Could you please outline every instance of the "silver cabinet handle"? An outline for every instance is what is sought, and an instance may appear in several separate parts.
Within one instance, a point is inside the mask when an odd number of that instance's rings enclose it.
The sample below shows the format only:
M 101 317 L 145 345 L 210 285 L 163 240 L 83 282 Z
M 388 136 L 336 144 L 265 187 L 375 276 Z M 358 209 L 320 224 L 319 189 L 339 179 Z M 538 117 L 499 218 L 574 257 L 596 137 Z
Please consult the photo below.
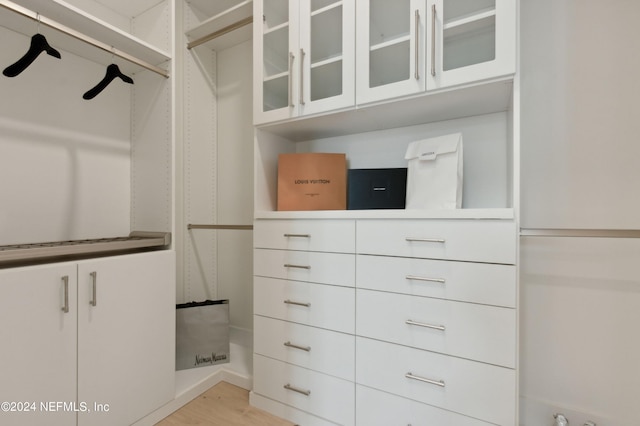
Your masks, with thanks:
M 292 89 L 293 91 L 293 65 L 295 58 L 294 54 L 291 51 L 289 54 L 289 60 L 288 91 L 289 107 L 294 107 Z
M 409 319 L 405 321 L 406 324 L 411 325 L 427 328 L 443 331 L 445 331 L 445 326 L 443 325 L 436 325 L 418 322 Z
M 305 53 L 303 49 L 301 47 L 300 52 L 300 83 L 299 87 L 300 89 L 299 100 L 299 104 L 301 105 L 305 105 L 304 98 L 304 61 Z
M 431 44 L 431 74 L 434 78 L 436 75 L 436 71 L 435 62 L 436 56 L 435 51 L 436 45 L 435 41 L 436 33 L 436 6 L 435 3 L 432 7 L 432 13 Z
M 415 67 L 415 71 L 414 76 L 417 81 L 420 77 L 419 72 L 419 32 L 420 16 L 419 11 L 417 8 L 415 11 L 415 48 L 414 53 Z
M 288 341 L 284 343 L 284 346 L 309 352 L 311 351 L 311 347 L 307 346 L 301 346 L 294 344 L 293 344 L 289 341 Z
M 409 372 L 405 374 L 406 378 L 423 382 L 442 387 L 445 387 L 445 382 L 441 380 L 434 380 L 414 375 L 410 372 Z
M 309 234 L 292 234 L 286 233 L 282 235 L 286 238 L 309 238 L 312 236 Z
M 307 265 L 303 265 L 287 264 L 282 265 L 286 268 L 293 268 L 310 270 L 311 268 L 311 266 Z
M 67 276 L 63 276 L 62 279 L 64 291 L 64 304 L 62 308 L 61 309 L 64 313 L 68 313 L 69 311 L 69 277 Z
M 288 300 L 284 300 L 284 303 L 287 304 L 300 306 L 309 307 L 311 306 L 311 304 L 307 302 L 308 303 L 292 301 L 287 299 Z
M 406 237 L 405 240 L 409 242 L 422 242 L 441 243 L 445 243 L 445 239 L 426 238 Z
M 91 272 L 90 274 L 92 281 L 92 298 L 90 301 L 90 305 L 94 307 L 97 306 L 97 272 Z
M 442 283 L 443 285 L 446 281 L 446 280 L 442 278 L 436 278 L 424 277 L 412 275 L 407 275 L 405 278 L 408 280 L 413 280 L 431 282 Z
M 308 396 L 312 393 L 311 392 L 310 390 L 305 390 L 289 385 L 291 384 L 288 384 L 284 385 L 284 387 L 285 389 L 289 390 Z

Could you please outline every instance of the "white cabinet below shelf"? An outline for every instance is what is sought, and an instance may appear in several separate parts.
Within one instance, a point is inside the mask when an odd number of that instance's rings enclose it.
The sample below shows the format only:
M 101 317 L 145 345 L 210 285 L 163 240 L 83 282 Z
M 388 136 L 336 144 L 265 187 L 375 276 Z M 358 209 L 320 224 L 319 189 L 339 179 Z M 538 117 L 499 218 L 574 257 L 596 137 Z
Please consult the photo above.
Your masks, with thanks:
M 13 425 L 74 425 L 89 425 L 131 424 L 173 399 L 175 372 L 175 281 L 175 253 L 168 250 L 109 257 L 56 264 L 29 266 L 0 270 L 0 318 L 5 325 L 0 333 L 5 345 L 1 359 L 0 375 L 7 386 L 0 393 L 3 401 L 36 401 L 36 413 L 10 413 Z M 58 401 L 73 404 L 79 412 L 57 409 L 55 414 L 41 409 L 40 402 Z M 96 411 L 94 403 L 103 408 Z

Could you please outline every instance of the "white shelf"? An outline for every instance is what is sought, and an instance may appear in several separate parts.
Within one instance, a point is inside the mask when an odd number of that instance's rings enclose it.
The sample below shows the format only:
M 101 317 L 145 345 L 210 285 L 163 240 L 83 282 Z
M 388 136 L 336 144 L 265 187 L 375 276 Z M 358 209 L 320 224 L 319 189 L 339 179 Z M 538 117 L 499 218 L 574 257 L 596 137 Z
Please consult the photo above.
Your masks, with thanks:
M 191 41 L 197 40 L 222 30 L 252 16 L 253 12 L 253 0 L 247 0 L 228 9 L 219 13 L 186 32 L 187 38 Z M 248 24 L 234 30 L 212 40 L 205 43 L 205 45 L 212 50 L 221 50 L 252 39 L 252 25 Z
M 342 1 L 337 1 L 337 2 L 316 10 L 311 13 L 312 17 L 316 15 L 321 14 L 329 10 L 342 6 Z
M 354 134 L 377 130 L 409 126 L 497 112 L 507 111 L 511 102 L 512 78 L 506 78 L 467 86 L 451 88 L 418 95 L 404 100 L 400 105 L 392 100 L 370 105 L 351 108 L 338 112 L 258 126 L 259 128 L 292 141 L 302 141 Z
M 495 16 L 496 14 L 495 8 L 488 8 L 483 10 L 468 14 L 468 15 L 457 17 L 448 21 L 444 25 L 444 29 L 446 30 L 465 25 L 478 21 L 485 19 L 488 17 Z
M 255 211 L 255 219 L 378 219 L 382 218 L 389 219 L 466 219 L 497 220 L 514 219 L 514 210 L 511 208 L 479 209 L 462 209 L 440 210 L 415 210 L 393 209 L 353 210 L 334 210 L 312 211 Z
M 373 51 L 381 49 L 399 44 L 410 41 L 411 38 L 410 35 L 407 35 L 396 38 L 380 43 L 373 45 L 370 47 L 370 51 Z
M 204 14 L 204 16 L 209 16 L 214 17 L 234 8 L 246 2 L 245 0 L 188 0 L 188 2 L 192 8 L 194 8 L 198 10 Z
M 87 13 L 76 7 L 61 0 L 17 0 L 13 2 L 1 0 L 0 5 L 14 3 L 42 16 L 98 41 L 133 56 L 154 66 L 158 66 L 171 59 L 170 54 L 128 33 L 121 29 Z M 45 35 L 51 45 L 69 52 L 99 63 L 109 64 L 112 60 L 111 54 L 53 29 L 47 28 L 42 25 L 40 31 Z M 0 6 L 0 26 L 4 27 L 30 37 L 38 31 L 38 22 Z M 142 68 L 127 62 L 127 65 L 118 63 L 125 72 L 133 72 Z

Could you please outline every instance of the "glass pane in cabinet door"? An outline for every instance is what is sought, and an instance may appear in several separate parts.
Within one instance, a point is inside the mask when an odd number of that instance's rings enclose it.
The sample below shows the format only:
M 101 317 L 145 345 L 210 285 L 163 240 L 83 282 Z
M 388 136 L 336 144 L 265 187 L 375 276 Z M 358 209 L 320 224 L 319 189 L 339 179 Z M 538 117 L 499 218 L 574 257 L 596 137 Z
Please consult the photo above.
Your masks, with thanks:
M 370 0 L 369 57 L 369 77 L 370 87 L 376 87 L 410 79 L 410 37 L 411 25 L 410 0 Z
M 312 2 L 310 59 L 310 88 L 312 101 L 342 95 L 342 80 L 343 18 L 341 2 L 322 0 L 316 0 Z
M 263 112 L 282 108 L 288 106 L 289 92 L 289 7 L 288 0 L 264 0 L 263 21 Z
M 443 67 L 445 71 L 495 60 L 496 33 L 495 24 L 495 0 L 446 0 L 443 6 Z

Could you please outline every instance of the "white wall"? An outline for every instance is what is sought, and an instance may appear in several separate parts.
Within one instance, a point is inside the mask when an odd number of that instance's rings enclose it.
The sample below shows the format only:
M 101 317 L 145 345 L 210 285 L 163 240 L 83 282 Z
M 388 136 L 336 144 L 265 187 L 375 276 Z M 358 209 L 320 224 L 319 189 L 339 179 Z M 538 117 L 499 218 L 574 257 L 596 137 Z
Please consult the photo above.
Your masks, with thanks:
M 61 54 L 61 60 L 42 53 L 25 71 L 15 77 L 0 76 L 0 176 L 0 244 L 28 243 L 90 238 L 125 236 L 130 232 L 131 108 L 131 86 L 116 80 L 92 100 L 84 100 L 81 95 L 104 78 L 106 67 L 73 55 L 57 47 Z M 29 48 L 30 38 L 0 27 L 0 34 L 3 44 L 0 54 L 0 62 L 2 69 L 18 60 Z
M 640 194 L 638 190 L 640 147 L 636 140 L 640 130 L 640 110 L 638 106 L 640 63 L 638 52 L 640 3 L 635 0 L 615 0 L 607 2 L 592 0 L 521 0 L 521 99 L 522 228 L 640 229 Z M 550 425 L 556 412 L 566 413 L 571 424 L 583 425 L 589 419 L 601 426 L 637 426 L 640 418 L 640 407 L 637 396 L 640 385 L 640 339 L 636 328 L 640 321 L 640 281 L 639 277 L 640 239 L 588 238 L 523 237 L 521 241 L 520 314 L 520 423 L 527 426 Z

